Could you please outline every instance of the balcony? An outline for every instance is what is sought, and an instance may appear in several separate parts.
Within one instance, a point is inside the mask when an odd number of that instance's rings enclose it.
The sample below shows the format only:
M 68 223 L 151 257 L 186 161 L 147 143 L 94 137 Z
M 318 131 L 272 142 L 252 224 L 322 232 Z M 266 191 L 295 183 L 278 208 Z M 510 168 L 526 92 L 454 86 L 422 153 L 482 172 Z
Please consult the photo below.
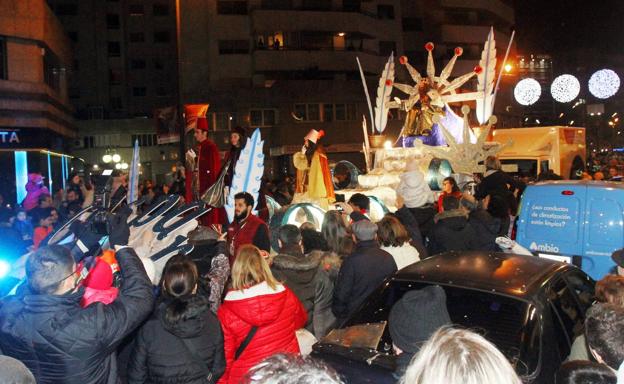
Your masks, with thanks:
M 338 33 L 339 32 L 357 32 L 371 38 L 376 37 L 384 40 L 383 36 L 393 34 L 398 27 L 393 24 L 397 23 L 385 23 L 375 17 L 359 12 L 325 11 L 309 11 L 275 10 L 256 9 L 252 11 L 251 15 L 252 21 L 252 29 L 256 32 L 273 31 L 277 30 L 284 31 L 312 31 Z
M 463 0 L 441 0 L 441 6 L 445 8 L 451 8 L 468 9 L 487 12 L 494 14 L 504 20 L 511 25 L 515 23 L 514 9 L 503 2 L 499 0 L 473 0 L 469 1 Z
M 257 50 L 253 52 L 254 68 L 256 72 L 289 71 L 304 71 L 313 67 L 321 71 L 329 71 L 344 72 L 357 71 L 357 66 L 356 57 L 358 57 L 365 72 L 377 72 L 382 70 L 386 58 L 369 51 L 329 50 Z
M 440 31 L 441 41 L 450 42 L 461 45 L 462 44 L 473 44 L 477 43 L 482 45 L 486 40 L 491 26 L 462 25 L 450 24 L 444 24 L 440 26 Z M 509 41 L 510 36 L 495 30 L 494 33 L 494 37 L 496 41 L 497 48 L 504 50 Z

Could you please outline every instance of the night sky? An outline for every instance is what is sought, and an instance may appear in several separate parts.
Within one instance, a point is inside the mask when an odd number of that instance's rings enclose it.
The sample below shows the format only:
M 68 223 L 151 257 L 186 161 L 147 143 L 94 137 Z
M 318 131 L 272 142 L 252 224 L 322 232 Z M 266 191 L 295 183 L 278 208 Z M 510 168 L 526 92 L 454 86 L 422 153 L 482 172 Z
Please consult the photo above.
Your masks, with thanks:
M 551 53 L 556 58 L 569 55 L 579 48 L 586 50 L 594 50 L 599 54 L 609 54 L 618 53 L 624 56 L 624 1 L 610 0 L 594 0 L 590 1 L 568 0 L 516 0 L 516 40 L 519 53 Z

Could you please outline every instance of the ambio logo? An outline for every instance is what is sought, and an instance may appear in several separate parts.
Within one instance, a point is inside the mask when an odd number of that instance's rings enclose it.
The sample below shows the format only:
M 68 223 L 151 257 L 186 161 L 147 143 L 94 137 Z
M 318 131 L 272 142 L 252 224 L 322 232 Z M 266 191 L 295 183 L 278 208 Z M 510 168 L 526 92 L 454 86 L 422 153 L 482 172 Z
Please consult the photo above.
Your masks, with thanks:
M 530 250 L 535 251 L 539 251 L 557 253 L 559 252 L 559 247 L 553 244 L 537 244 L 536 242 L 532 242 L 530 245 Z

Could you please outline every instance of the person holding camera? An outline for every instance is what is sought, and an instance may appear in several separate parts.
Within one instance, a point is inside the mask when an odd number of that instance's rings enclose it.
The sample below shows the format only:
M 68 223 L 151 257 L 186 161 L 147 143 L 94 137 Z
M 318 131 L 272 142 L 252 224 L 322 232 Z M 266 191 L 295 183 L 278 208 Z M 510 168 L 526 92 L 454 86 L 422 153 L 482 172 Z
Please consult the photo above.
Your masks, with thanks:
M 19 360 L 27 366 L 40 384 L 53 383 L 118 383 L 115 352 L 121 341 L 144 321 L 152 311 L 154 301 L 151 283 L 140 260 L 132 248 L 127 247 L 129 231 L 125 215 L 116 215 L 109 218 L 109 241 L 111 248 L 117 248 L 116 256 L 121 269 L 122 279 L 119 295 L 115 301 L 109 304 L 95 303 L 83 308 L 79 306 L 84 292 L 81 282 L 85 276 L 84 267 L 85 256 L 93 255 L 101 236 L 94 233 L 85 224 L 72 231 L 78 240 L 73 250 L 57 245 L 44 246 L 30 255 L 26 263 L 26 281 L 18 290 L 17 294 L 4 299 L 0 308 L 0 349 L 6 355 Z

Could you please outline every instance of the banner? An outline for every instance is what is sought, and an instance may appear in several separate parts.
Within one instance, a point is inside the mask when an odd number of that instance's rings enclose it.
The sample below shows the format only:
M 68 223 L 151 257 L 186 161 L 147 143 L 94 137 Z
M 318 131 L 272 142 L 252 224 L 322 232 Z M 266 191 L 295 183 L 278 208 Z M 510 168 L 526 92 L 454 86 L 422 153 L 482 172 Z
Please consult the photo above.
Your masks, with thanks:
M 154 114 L 156 126 L 157 144 L 166 144 L 178 142 L 180 141 L 178 116 L 178 112 L 176 106 L 172 106 L 154 110 Z
M 140 149 L 138 140 L 135 140 L 131 165 L 129 175 L 129 181 L 127 197 L 127 202 L 131 203 L 137 200 L 139 196 L 139 181 Z M 136 205 L 133 205 L 133 212 L 136 213 Z
M 201 117 L 206 117 L 207 112 L 210 104 L 188 104 L 184 106 L 185 118 L 185 134 L 197 127 L 197 119 Z

